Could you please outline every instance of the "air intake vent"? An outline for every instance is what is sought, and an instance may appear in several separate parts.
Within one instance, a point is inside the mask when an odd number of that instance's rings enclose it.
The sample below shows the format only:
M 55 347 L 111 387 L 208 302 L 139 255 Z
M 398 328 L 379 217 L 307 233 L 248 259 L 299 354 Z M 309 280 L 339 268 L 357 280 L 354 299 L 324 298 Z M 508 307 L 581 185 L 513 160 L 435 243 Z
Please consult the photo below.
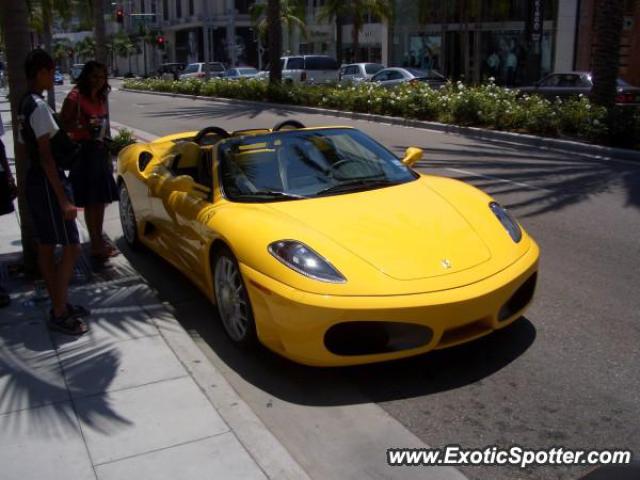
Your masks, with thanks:
M 519 311 L 525 308 L 532 298 L 534 293 L 537 279 L 537 273 L 535 273 L 524 282 L 524 283 L 501 308 L 498 317 L 499 321 L 504 321 L 511 317 Z
M 153 154 L 149 152 L 145 151 L 141 153 L 140 153 L 138 161 L 138 168 L 140 172 L 144 171 L 152 159 L 153 158 Z
M 341 323 L 333 326 L 326 332 L 324 341 L 327 349 L 334 354 L 349 356 L 387 353 L 426 346 L 431 340 L 433 333 L 429 327 L 408 323 L 376 321 L 354 321 Z

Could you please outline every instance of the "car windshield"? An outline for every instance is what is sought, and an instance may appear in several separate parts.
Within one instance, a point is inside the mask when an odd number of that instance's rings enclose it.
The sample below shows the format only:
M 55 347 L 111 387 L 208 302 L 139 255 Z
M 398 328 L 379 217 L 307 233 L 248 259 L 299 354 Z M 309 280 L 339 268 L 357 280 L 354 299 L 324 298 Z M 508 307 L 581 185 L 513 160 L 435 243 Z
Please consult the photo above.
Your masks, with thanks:
M 239 70 L 240 74 L 245 75 L 254 75 L 258 73 L 258 71 L 254 68 L 241 68 L 237 70 Z
M 224 71 L 225 69 L 222 63 L 209 63 L 209 67 L 210 71 L 219 72 Z
M 417 176 L 390 152 L 360 131 L 351 129 L 319 129 L 286 131 L 227 140 L 220 145 L 219 158 L 220 177 L 225 194 L 231 201 L 248 202 L 261 202 L 291 200 L 367 190 L 413 181 Z
M 183 73 L 193 73 L 198 72 L 198 64 L 189 64 L 183 71 Z
M 372 75 L 378 72 L 384 68 L 382 65 L 376 64 L 366 64 L 365 66 L 365 70 L 367 74 Z
M 434 70 L 424 70 L 409 68 L 405 69 L 410 72 L 414 76 L 420 78 L 424 78 L 430 80 L 445 80 L 445 77 L 436 71 Z

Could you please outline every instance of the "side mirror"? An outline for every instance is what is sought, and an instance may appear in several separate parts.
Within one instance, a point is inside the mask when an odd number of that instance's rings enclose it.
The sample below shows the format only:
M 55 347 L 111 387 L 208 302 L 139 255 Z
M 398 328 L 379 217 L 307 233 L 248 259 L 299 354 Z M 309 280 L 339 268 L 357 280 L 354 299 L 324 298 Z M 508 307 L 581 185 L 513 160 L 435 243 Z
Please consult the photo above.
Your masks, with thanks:
M 405 165 L 411 168 L 419 161 L 422 159 L 423 154 L 423 150 L 419 148 L 415 147 L 410 147 L 406 150 L 404 158 L 403 157 L 402 161 Z

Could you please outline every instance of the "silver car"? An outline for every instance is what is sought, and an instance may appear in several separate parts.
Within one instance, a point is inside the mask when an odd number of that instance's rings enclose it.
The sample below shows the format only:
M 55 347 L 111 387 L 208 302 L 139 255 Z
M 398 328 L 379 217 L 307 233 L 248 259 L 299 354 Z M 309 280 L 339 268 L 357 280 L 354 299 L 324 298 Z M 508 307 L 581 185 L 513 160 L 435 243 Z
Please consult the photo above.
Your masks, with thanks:
M 259 74 L 258 70 L 252 67 L 238 67 L 229 69 L 224 72 L 223 78 L 229 79 L 252 78 L 256 77 Z
M 339 75 L 339 80 L 341 83 L 348 84 L 352 83 L 354 84 L 369 80 L 377 73 L 385 67 L 383 65 L 375 63 L 357 63 L 345 65 L 341 68 Z
M 403 83 L 425 83 L 435 89 L 442 88 L 446 83 L 448 79 L 435 70 L 422 70 L 411 68 L 392 67 L 381 70 L 372 77 L 370 81 L 381 85 L 385 87 L 394 87 Z

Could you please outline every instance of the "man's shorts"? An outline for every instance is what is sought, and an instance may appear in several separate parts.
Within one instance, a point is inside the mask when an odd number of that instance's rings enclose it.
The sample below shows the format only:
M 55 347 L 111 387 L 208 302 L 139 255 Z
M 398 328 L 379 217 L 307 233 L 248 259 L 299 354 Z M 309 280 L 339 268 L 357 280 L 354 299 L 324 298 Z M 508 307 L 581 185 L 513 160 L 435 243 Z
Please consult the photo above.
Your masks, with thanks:
M 70 245 L 79 244 L 79 234 L 75 220 L 65 220 L 61 210 L 55 193 L 43 171 L 31 169 L 27 175 L 26 188 L 26 198 L 32 221 L 36 241 L 43 245 Z M 70 183 L 63 171 L 59 170 L 59 176 L 68 200 L 73 201 L 73 197 Z

